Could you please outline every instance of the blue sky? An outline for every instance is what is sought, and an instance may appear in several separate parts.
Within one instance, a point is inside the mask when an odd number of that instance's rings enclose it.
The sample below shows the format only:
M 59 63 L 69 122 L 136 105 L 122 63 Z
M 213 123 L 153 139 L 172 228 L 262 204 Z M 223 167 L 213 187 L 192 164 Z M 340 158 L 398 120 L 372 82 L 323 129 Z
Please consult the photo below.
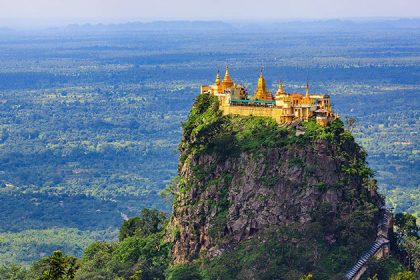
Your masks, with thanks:
M 105 22 L 133 20 L 167 20 L 182 19 L 223 20 L 227 21 L 242 20 L 278 20 L 301 19 L 349 18 L 368 17 L 420 17 L 420 0 L 253 0 L 146 0 L 18 0 L 0 0 L 0 21 L 11 19 L 24 20 L 85 21 L 101 21 Z

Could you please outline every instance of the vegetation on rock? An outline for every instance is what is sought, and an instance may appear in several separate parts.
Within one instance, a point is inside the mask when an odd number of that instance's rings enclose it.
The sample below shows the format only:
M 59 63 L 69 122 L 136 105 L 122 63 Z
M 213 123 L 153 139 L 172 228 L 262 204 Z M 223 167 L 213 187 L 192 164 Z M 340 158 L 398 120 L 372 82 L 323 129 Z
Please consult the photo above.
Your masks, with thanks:
M 352 135 L 339 119 L 326 127 L 318 126 L 313 119 L 302 123 L 300 128 L 280 127 L 270 118 L 256 117 L 222 116 L 218 109 L 217 99 L 207 95 L 199 95 L 184 126 L 184 134 L 180 145 L 181 157 L 179 168 L 180 175 L 174 201 L 174 211 L 170 226 L 177 229 L 171 256 L 179 269 L 178 273 L 190 271 L 185 267 L 194 267 L 206 279 L 274 279 L 298 279 L 312 272 L 314 279 L 341 279 L 344 273 L 375 237 L 380 209 L 383 205 L 383 198 L 377 192 L 377 186 L 373 171 L 366 165 L 366 152 L 356 144 Z M 305 134 L 295 132 L 302 129 Z
M 86 248 L 82 259 L 65 256 L 57 251 L 35 263 L 28 269 L 13 265 L 0 268 L 0 279 L 129 279 L 327 279 L 342 279 L 344 273 L 375 237 L 380 209 L 383 205 L 383 199 L 378 193 L 372 170 L 366 166 L 366 154 L 339 120 L 326 127 L 319 126 L 312 120 L 302 123 L 301 127 L 282 128 L 269 118 L 255 117 L 222 116 L 218 110 L 218 101 L 210 96 L 199 95 L 187 120 L 183 125 L 184 133 L 179 148 L 181 152 L 178 176 L 169 185 L 165 196 L 174 199 L 173 213 L 170 218 L 158 210 L 143 209 L 139 215 L 125 221 L 120 230 L 118 242 L 95 242 Z M 406 270 L 418 271 L 418 228 L 412 215 L 397 215 L 393 255 L 387 259 L 371 263 L 365 276 L 374 279 L 413 279 L 413 274 Z M 296 130 L 303 130 L 305 134 L 297 134 Z

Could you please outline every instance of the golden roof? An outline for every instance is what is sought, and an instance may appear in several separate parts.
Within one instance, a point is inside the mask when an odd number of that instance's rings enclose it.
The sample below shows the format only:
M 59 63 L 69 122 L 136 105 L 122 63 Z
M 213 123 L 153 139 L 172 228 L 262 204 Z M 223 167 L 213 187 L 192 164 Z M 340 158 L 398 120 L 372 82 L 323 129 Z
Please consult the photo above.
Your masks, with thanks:
M 260 74 L 258 81 L 258 87 L 257 91 L 259 91 L 265 93 L 266 91 L 266 85 L 265 80 L 263 74 L 262 68 L 261 67 Z
M 230 77 L 229 74 L 228 65 L 226 65 L 226 70 L 224 78 L 222 82 L 222 85 L 226 88 L 232 87 L 233 86 L 233 82 Z
M 285 94 L 283 87 L 282 81 L 280 80 L 279 86 L 277 91 L 276 94 Z
M 215 81 L 216 85 L 220 85 L 221 80 L 220 77 L 220 73 L 221 72 L 217 71 L 216 80 Z

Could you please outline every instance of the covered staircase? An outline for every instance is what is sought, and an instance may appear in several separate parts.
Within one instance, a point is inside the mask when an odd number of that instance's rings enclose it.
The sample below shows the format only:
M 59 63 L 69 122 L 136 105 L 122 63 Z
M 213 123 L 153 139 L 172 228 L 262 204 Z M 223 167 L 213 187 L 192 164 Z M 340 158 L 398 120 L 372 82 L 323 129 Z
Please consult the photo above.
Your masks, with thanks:
M 381 258 L 387 256 L 389 253 L 389 249 L 390 243 L 388 237 L 388 232 L 392 227 L 392 212 L 388 209 L 384 209 L 383 213 L 383 217 L 378 227 L 377 237 L 375 241 L 371 245 L 359 258 L 356 262 L 345 274 L 344 278 L 347 280 L 356 280 L 360 278 L 366 270 L 368 261 L 373 257 Z

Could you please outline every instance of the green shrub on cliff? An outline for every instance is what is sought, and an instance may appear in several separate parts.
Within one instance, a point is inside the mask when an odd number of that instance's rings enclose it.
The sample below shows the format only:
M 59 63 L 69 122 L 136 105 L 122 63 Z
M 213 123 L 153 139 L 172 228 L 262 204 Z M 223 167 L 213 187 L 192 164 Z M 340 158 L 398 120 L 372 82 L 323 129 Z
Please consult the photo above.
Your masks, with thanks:
M 292 130 L 280 127 L 273 119 L 266 117 L 252 117 L 222 116 L 221 110 L 218 110 L 219 104 L 217 98 L 209 95 L 198 95 L 188 118 L 183 125 L 183 138 L 179 147 L 181 153 L 180 164 L 182 165 L 188 155 L 193 155 L 198 152 L 215 153 L 222 157 L 231 156 L 237 156 L 242 152 L 258 152 L 260 149 L 278 146 L 286 146 L 290 140 L 288 136 L 293 134 Z
M 170 268 L 167 272 L 167 280 L 202 280 L 203 278 L 202 274 L 200 267 L 196 264 L 193 263 L 189 264 L 190 263 L 186 264 L 176 265 Z
M 199 95 L 196 99 L 189 116 L 186 122 L 182 124 L 183 132 L 183 138 L 178 148 L 186 152 L 182 154 L 193 154 L 204 149 L 218 131 L 223 121 L 221 113 L 218 109 L 219 104 L 216 98 L 206 95 Z M 185 159 L 181 154 L 180 163 L 182 165 Z

